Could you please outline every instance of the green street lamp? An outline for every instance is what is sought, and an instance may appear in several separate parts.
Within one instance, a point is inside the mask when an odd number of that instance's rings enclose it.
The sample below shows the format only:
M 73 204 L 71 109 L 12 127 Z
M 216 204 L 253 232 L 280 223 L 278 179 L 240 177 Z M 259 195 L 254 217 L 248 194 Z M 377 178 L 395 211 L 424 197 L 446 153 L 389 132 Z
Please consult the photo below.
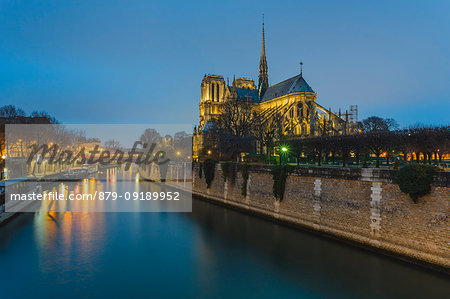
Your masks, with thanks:
M 286 145 L 281 145 L 280 148 L 280 165 L 283 164 L 284 164 L 284 160 L 285 156 L 289 154 L 289 147 Z

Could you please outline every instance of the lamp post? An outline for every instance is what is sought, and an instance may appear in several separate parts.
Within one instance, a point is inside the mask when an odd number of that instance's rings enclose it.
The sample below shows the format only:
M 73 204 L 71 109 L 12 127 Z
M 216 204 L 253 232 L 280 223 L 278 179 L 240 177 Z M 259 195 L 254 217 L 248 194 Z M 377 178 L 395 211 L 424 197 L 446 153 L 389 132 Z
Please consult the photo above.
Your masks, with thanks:
M 289 152 L 289 148 L 286 146 L 281 146 L 280 149 L 280 165 L 283 164 L 285 155 L 287 155 Z M 283 163 L 282 161 L 283 159 Z

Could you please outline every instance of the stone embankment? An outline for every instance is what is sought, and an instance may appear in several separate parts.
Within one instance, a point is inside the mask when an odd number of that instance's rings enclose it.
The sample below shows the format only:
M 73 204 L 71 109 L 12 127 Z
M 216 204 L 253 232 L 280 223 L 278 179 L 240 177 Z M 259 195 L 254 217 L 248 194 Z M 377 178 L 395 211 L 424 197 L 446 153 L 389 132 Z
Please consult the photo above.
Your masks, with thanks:
M 194 195 L 290 224 L 302 227 L 329 235 L 406 259 L 439 267 L 448 271 L 450 264 L 450 237 L 449 212 L 450 190 L 449 185 L 450 173 L 439 173 L 435 178 L 431 193 L 419 199 L 418 203 L 414 203 L 410 197 L 400 191 L 398 185 L 394 182 L 396 171 L 371 169 L 298 167 L 288 176 L 283 201 L 276 200 L 273 194 L 273 181 L 270 166 L 254 165 L 250 166 L 246 192 L 242 192 L 243 179 L 238 166 L 233 176 L 224 181 L 222 174 L 221 165 L 217 164 L 213 181 L 209 189 L 206 184 L 204 173 L 200 179 L 198 163 L 193 166 L 193 189 Z

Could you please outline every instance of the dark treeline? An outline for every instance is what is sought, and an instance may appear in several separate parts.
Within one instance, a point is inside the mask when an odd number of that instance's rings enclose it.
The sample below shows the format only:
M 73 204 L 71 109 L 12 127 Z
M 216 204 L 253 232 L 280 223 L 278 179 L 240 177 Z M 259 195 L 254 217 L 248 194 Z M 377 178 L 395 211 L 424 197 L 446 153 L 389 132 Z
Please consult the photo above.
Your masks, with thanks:
M 380 167 L 380 157 L 384 156 L 388 164 L 393 156 L 404 161 L 411 161 L 427 163 L 437 162 L 441 162 L 443 157 L 449 154 L 450 146 L 449 147 L 450 126 L 442 126 L 444 127 L 424 128 L 426 127 L 391 131 L 387 130 L 377 130 L 355 135 L 320 136 L 300 139 L 286 140 L 291 148 L 291 154 L 297 156 L 299 162 L 301 156 L 306 155 L 309 159 L 314 161 L 321 165 L 322 162 L 334 162 L 338 156 L 344 167 L 348 164 L 352 155 L 355 164 L 365 163 L 372 155 L 376 160 L 376 167 Z
M 58 122 L 54 117 L 50 116 L 47 112 L 43 111 L 34 111 L 27 115 L 24 110 L 13 105 L 5 105 L 0 107 L 0 124 L 4 125 L 5 124 L 57 124 Z
M 43 111 L 34 111 L 27 115 L 23 109 L 19 108 L 14 105 L 5 105 L 0 107 L 0 179 L 4 179 L 5 159 L 5 150 L 6 146 L 5 135 L 5 125 L 8 124 L 57 124 L 58 122 L 54 117 L 50 116 L 47 112 Z
M 319 164 L 340 161 L 344 167 L 350 163 L 364 166 L 375 159 L 376 168 L 380 166 L 383 157 L 388 165 L 391 160 L 398 164 L 402 160 L 429 163 L 433 160 L 438 163 L 447 158 L 449 151 L 449 139 L 450 131 L 449 126 L 432 127 L 418 126 L 412 128 L 400 130 L 397 122 L 391 118 L 386 119 L 376 116 L 371 116 L 357 123 L 358 131 L 352 134 L 338 133 L 328 130 L 317 131 L 316 134 L 300 136 L 288 134 L 283 125 L 286 121 L 277 113 L 268 120 L 252 112 L 251 107 L 248 102 L 232 102 L 224 104 L 223 110 L 210 134 L 205 153 L 209 150 L 216 159 L 233 160 L 242 153 L 255 153 L 258 157 L 255 161 L 274 163 L 277 158 L 285 162 L 295 157 L 298 163 L 303 162 L 315 162 Z M 275 158 L 277 154 L 282 157 Z M 285 149 L 288 144 L 290 149 Z

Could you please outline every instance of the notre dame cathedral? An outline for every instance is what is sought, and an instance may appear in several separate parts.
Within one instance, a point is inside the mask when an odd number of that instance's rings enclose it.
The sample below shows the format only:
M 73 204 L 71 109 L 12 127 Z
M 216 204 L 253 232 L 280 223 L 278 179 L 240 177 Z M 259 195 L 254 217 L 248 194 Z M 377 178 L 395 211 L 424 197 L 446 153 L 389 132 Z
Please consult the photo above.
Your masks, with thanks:
M 304 78 L 301 69 L 299 74 L 269 87 L 268 80 L 268 68 L 265 49 L 264 21 L 262 27 L 262 46 L 259 67 L 258 86 L 256 87 L 254 80 L 247 78 L 234 78 L 232 84 L 226 83 L 223 76 L 217 75 L 205 75 L 201 84 L 200 118 L 198 127 L 194 128 L 193 143 L 193 158 L 197 159 L 208 146 L 206 136 L 215 124 L 215 120 L 221 113 L 223 103 L 227 101 L 246 100 L 252 102 L 254 110 L 264 114 L 268 120 L 276 114 L 282 118 L 283 133 L 293 138 L 299 138 L 322 135 L 353 134 L 358 130 L 357 121 L 357 105 L 352 106 L 344 113 L 331 111 L 316 103 L 317 95 Z M 327 128 L 325 133 L 323 128 Z

